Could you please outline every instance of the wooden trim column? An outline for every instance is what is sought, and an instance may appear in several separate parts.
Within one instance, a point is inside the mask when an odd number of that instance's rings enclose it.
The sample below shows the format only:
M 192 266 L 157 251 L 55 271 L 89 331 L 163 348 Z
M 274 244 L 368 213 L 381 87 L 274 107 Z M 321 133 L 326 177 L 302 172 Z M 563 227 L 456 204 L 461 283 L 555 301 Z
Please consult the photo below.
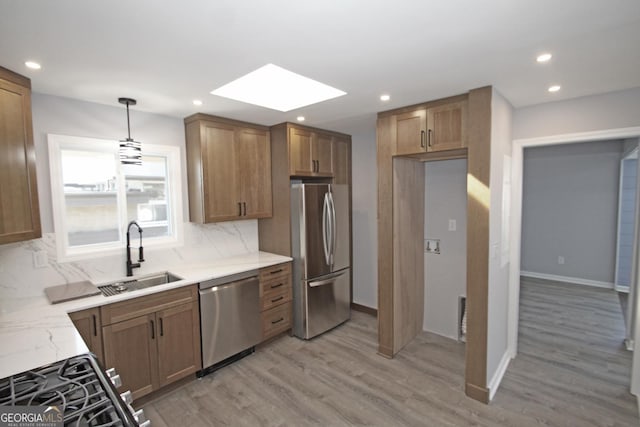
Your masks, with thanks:
M 395 132 L 395 123 L 391 115 L 378 119 L 377 144 L 378 211 L 378 331 L 379 342 L 378 353 L 391 359 L 394 354 L 394 314 L 393 257 L 393 229 L 391 225 L 393 220 L 393 144 Z
M 465 393 L 470 397 L 485 403 L 489 403 L 489 391 L 487 387 L 488 288 L 489 268 L 490 181 L 491 131 L 491 102 L 492 90 L 490 86 L 470 91 L 468 99 L 468 142 L 467 205 L 467 333 L 466 350 Z

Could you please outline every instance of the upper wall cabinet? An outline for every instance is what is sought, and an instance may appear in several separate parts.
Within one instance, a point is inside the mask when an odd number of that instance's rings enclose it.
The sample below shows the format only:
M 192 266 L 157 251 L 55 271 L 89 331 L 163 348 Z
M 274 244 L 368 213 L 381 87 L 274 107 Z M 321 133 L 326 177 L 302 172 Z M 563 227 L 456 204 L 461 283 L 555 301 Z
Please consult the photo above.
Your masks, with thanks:
M 32 125 L 30 90 L 30 80 L 1 67 L 0 68 L 0 244 L 22 241 L 41 237 L 41 231 L 36 176 L 35 154 Z
M 207 223 L 243 219 L 267 218 L 272 215 L 271 169 L 271 151 L 270 134 L 268 128 L 201 114 L 196 114 L 185 119 L 188 174 L 190 221 L 200 223 Z
M 467 101 L 458 101 L 427 108 L 421 108 L 409 112 L 393 115 L 395 126 L 396 146 L 395 155 L 402 155 L 415 154 L 463 148 L 467 146 L 466 124 L 467 116 Z
M 335 136 L 333 140 L 332 154 L 333 156 L 333 177 L 334 175 L 333 184 L 342 184 L 351 185 L 351 140 L 347 137 L 339 137 Z
M 293 127 L 289 129 L 289 167 L 291 176 L 308 177 L 333 177 L 333 158 L 332 153 L 333 143 L 333 136 L 317 132 L 302 128 Z

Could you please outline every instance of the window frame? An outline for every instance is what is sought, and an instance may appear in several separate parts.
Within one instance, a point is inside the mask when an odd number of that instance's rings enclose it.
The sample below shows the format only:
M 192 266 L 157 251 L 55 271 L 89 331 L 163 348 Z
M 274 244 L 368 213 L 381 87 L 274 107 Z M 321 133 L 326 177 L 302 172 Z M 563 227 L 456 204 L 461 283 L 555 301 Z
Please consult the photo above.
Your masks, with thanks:
M 58 262 L 66 262 L 120 254 L 124 254 L 126 227 L 129 221 L 126 211 L 126 198 L 125 175 L 118 157 L 119 142 L 114 140 L 54 134 L 47 134 L 49 155 L 50 177 L 53 217 Z M 117 186 L 117 202 L 119 241 L 98 243 L 73 247 L 69 246 L 64 187 L 62 172 L 62 151 L 67 149 L 103 153 L 112 153 L 115 157 Z M 167 202 L 170 206 L 169 227 L 172 233 L 168 236 L 143 237 L 143 246 L 147 249 L 179 247 L 183 245 L 183 215 L 180 148 L 176 146 L 143 143 L 143 155 L 166 157 L 166 169 Z

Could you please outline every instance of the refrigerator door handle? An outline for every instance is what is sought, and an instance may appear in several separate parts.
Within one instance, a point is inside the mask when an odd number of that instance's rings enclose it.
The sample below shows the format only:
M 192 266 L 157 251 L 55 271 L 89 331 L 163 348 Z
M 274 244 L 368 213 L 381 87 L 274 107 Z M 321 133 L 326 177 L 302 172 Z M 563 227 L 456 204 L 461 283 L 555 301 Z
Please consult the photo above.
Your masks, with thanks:
M 336 213 L 334 201 L 332 192 L 328 194 L 330 194 L 331 219 L 331 247 L 330 262 L 333 267 L 334 261 L 337 241 L 336 224 Z
M 324 198 L 322 218 L 322 225 L 323 247 L 326 265 L 330 265 L 330 248 L 329 230 L 330 226 L 328 221 L 330 221 L 329 216 L 329 193 L 325 193 Z
M 317 287 L 334 283 L 338 277 L 342 276 L 346 272 L 342 271 L 341 272 L 330 274 L 332 275 L 327 275 L 325 279 L 319 280 L 309 282 L 309 287 Z

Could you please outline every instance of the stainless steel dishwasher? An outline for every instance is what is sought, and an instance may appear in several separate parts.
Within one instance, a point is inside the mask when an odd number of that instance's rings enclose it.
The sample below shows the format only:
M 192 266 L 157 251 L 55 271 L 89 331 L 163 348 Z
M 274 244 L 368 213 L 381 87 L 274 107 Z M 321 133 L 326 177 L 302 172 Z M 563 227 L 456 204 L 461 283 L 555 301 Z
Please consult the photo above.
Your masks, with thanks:
M 259 302 L 259 289 L 258 272 L 255 270 L 199 283 L 201 334 L 203 370 L 202 375 L 237 359 L 226 360 L 234 356 L 241 357 L 252 351 L 254 346 L 260 342 L 261 336 L 261 322 Z

